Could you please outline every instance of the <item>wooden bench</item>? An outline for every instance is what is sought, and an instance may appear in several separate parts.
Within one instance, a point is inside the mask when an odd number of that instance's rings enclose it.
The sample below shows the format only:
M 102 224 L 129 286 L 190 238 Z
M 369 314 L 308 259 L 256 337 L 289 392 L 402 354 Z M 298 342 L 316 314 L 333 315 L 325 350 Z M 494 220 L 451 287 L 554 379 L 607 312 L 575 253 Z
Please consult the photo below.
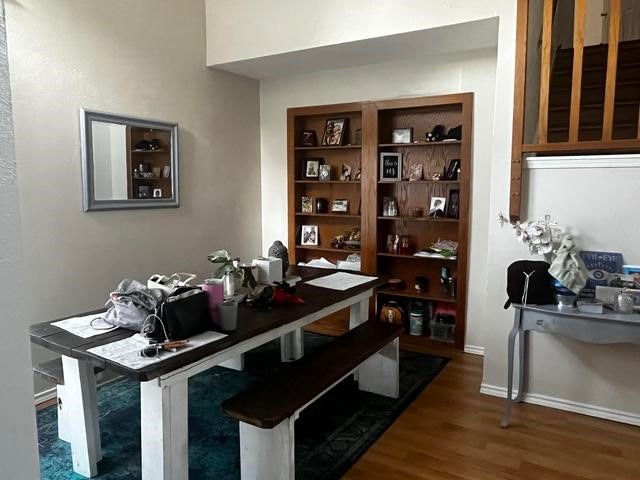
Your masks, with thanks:
M 294 424 L 301 411 L 349 375 L 356 372 L 360 390 L 397 398 L 399 394 L 399 359 L 398 338 L 402 331 L 402 326 L 374 321 L 368 321 L 332 341 L 316 352 L 282 368 L 277 374 L 257 383 L 235 396 L 223 402 L 222 409 L 228 415 L 240 421 L 241 479 L 277 480 L 295 478 L 294 434 Z
M 58 435 L 61 440 L 69 442 L 70 440 L 69 428 L 71 428 L 68 420 L 67 409 L 65 409 L 65 385 L 63 369 L 62 358 L 58 358 L 35 365 L 33 368 L 34 373 L 39 377 L 48 382 L 56 384 L 57 394 L 58 428 Z M 105 370 L 97 366 L 93 368 L 95 375 Z

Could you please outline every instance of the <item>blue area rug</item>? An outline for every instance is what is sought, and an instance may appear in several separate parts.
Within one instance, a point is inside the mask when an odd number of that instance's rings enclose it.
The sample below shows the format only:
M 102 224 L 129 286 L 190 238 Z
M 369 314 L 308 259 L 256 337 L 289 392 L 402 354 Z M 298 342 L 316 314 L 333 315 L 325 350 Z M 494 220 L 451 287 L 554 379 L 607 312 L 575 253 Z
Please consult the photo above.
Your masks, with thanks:
M 403 351 L 401 355 L 400 397 L 396 400 L 360 391 L 352 378 L 346 379 L 305 410 L 296 422 L 296 478 L 305 480 L 328 479 L 339 479 L 372 444 L 446 364 L 447 359 Z M 227 480 L 240 479 L 238 422 L 222 414 L 220 407 L 222 401 L 241 391 L 257 378 L 275 372 L 280 366 L 280 344 L 276 340 L 245 355 L 246 371 L 242 372 L 216 367 L 189 379 L 189 479 L 194 480 L 206 479 Z M 137 479 L 141 476 L 139 384 L 122 378 L 98 388 L 98 400 L 103 458 L 99 465 L 99 475 L 95 478 L 109 480 Z M 57 438 L 57 408 L 52 406 L 38 412 L 37 416 L 40 456 L 41 478 L 45 480 L 79 479 L 85 478 L 72 472 L 70 445 Z M 305 333 L 305 351 L 309 353 L 329 341 L 332 337 Z

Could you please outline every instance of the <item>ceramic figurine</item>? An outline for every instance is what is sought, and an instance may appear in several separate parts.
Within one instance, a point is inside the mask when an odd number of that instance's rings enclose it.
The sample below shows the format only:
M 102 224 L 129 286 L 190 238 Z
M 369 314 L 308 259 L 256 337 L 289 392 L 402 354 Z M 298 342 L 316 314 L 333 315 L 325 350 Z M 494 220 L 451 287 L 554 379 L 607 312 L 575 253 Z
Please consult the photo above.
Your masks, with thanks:
M 288 251 L 281 241 L 275 241 L 268 251 L 268 257 L 279 258 L 282 260 L 283 278 L 285 278 L 287 271 L 289 267 L 288 255 Z

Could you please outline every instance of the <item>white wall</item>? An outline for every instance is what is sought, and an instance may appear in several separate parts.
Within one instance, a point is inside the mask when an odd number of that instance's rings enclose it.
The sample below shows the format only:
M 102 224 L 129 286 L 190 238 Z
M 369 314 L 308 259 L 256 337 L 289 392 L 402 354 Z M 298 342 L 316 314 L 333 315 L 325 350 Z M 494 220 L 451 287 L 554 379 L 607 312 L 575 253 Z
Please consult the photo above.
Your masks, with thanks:
M 0 353 L 0 459 L 3 478 L 17 478 L 32 479 L 39 478 L 35 428 L 35 413 L 30 399 L 32 387 L 27 325 L 21 320 L 28 309 L 27 297 L 23 276 L 20 224 L 12 116 L 6 41 L 4 3 L 0 1 L 0 206 L 0 221 L 2 225 L 0 232 L 0 336 L 2 342 Z
M 491 49 L 441 57 L 414 58 L 410 61 L 374 65 L 281 78 L 262 80 L 260 88 L 261 120 L 263 250 L 276 239 L 287 239 L 286 178 L 286 111 L 287 107 L 451 93 L 472 91 L 475 95 L 474 118 L 473 165 L 469 275 L 470 285 L 484 286 L 486 282 L 486 258 L 488 231 L 491 140 L 490 132 L 493 120 L 496 50 Z M 466 345 L 483 346 L 484 291 L 481 287 L 469 289 Z
M 25 261 L 34 313 L 19 318 L 24 324 L 42 321 L 102 306 L 121 278 L 147 279 L 150 274 L 184 271 L 205 275 L 213 270 L 206 258 L 208 253 L 219 248 L 230 248 L 234 254 L 249 258 L 261 251 L 259 156 L 259 102 L 257 81 L 205 68 L 205 3 L 201 0 L 111 0 L 107 2 L 87 2 L 83 0 L 60 0 L 53 2 L 22 0 L 7 5 L 8 37 L 14 107 Z M 181 207 L 168 209 L 83 213 L 82 206 L 78 108 L 82 108 L 178 122 L 180 129 Z M 34 360 L 39 361 L 45 356 L 39 347 L 34 349 Z

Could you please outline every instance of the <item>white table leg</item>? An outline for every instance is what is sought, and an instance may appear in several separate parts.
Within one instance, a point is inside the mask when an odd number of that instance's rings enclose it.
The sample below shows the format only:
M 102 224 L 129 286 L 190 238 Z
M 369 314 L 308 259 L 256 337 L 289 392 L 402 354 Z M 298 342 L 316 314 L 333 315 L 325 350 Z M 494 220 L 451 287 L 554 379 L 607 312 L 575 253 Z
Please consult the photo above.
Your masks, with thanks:
M 71 444 L 73 471 L 88 478 L 98 474 L 97 463 L 101 458 L 100 434 L 97 409 L 97 396 L 95 378 L 93 367 L 88 361 L 62 356 L 63 370 L 65 380 L 63 405 L 67 409 L 66 430 L 63 434 L 69 439 Z M 74 417 L 69 423 L 69 415 Z
M 350 306 L 349 329 L 352 329 L 363 323 L 368 320 L 369 310 L 369 300 L 368 298 Z
M 280 337 L 281 353 L 281 362 L 290 362 L 298 360 L 304 356 L 304 328 L 299 328 L 291 332 Z
M 516 310 L 514 324 L 508 338 L 508 355 L 507 364 L 508 374 L 507 391 L 506 406 L 504 416 L 501 422 L 501 427 L 506 428 L 510 423 L 511 410 L 512 406 L 513 374 L 513 368 L 515 344 L 515 338 L 519 331 L 521 323 L 520 320 L 520 314 L 519 310 Z
M 526 373 L 527 369 L 526 352 L 526 332 L 520 329 L 519 332 L 519 374 L 518 393 L 513 402 L 519 403 L 523 401 L 526 389 Z
M 188 380 L 186 379 L 169 386 L 159 386 L 157 380 L 140 383 L 141 399 L 141 424 L 142 480 L 188 480 Z
M 65 385 L 59 384 L 57 387 L 57 413 L 58 435 L 59 439 L 67 442 L 71 442 L 71 430 L 73 423 L 73 416 L 67 403 Z
M 399 394 L 399 339 L 396 338 L 367 360 L 358 368 L 358 382 L 360 390 L 366 391 L 393 398 L 398 398 Z
M 244 371 L 245 367 L 244 360 L 244 354 L 240 354 L 231 358 L 230 359 L 219 364 L 221 366 L 231 369 L 239 371 Z
M 240 433 L 241 480 L 295 480 L 294 421 L 292 416 L 271 429 L 263 429 L 241 422 L 239 423 Z

